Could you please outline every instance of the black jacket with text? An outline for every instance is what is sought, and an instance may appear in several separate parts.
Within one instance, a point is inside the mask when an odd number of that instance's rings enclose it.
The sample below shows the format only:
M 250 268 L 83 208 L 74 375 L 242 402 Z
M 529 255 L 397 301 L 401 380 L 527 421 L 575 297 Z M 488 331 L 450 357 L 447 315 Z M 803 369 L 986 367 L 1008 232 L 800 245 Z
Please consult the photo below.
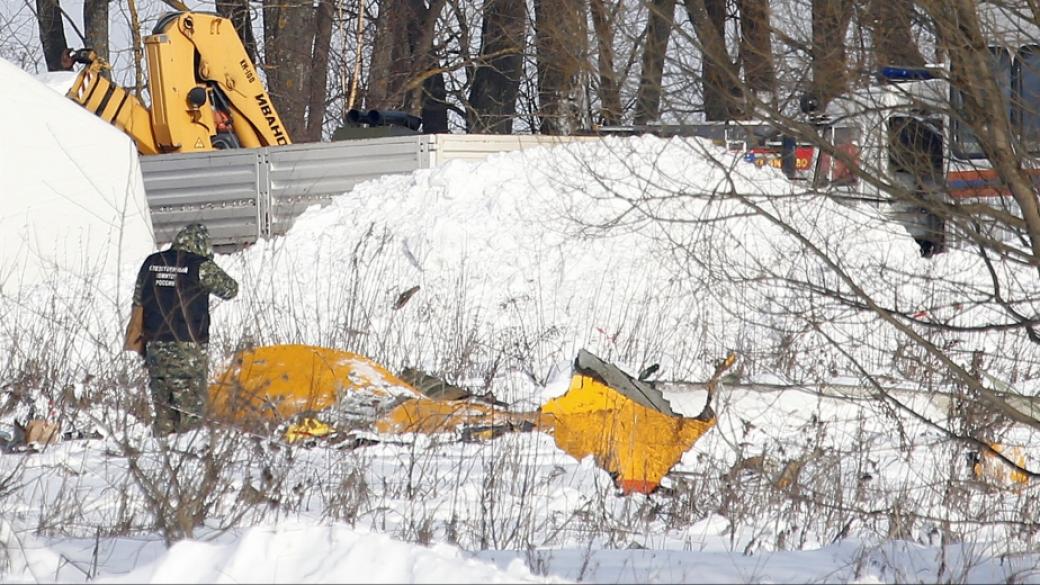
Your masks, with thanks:
M 146 341 L 173 341 L 207 343 L 209 339 L 209 292 L 200 281 L 200 266 L 209 260 L 204 256 L 178 249 L 169 249 L 149 256 L 143 263 L 139 277 L 141 285 L 141 303 L 144 309 L 143 335 Z

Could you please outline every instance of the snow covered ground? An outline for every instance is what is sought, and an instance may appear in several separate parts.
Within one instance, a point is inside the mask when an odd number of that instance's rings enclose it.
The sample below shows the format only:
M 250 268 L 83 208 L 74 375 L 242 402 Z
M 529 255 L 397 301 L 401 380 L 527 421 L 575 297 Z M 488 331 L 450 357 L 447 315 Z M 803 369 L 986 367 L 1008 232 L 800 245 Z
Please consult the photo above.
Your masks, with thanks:
M 767 393 L 731 391 L 719 425 L 687 455 L 664 494 L 620 497 L 605 474 L 589 460 L 577 462 L 557 450 L 549 437 L 537 434 L 507 436 L 488 443 L 464 444 L 446 439 L 404 441 L 349 451 L 322 447 L 293 450 L 293 462 L 270 451 L 252 462 L 241 456 L 214 503 L 218 511 L 196 537 L 167 549 L 143 517 L 119 439 L 65 442 L 36 455 L 18 455 L 20 484 L 5 501 L 6 582 L 111 580 L 121 582 L 660 582 L 958 582 L 1037 581 L 1037 558 L 1023 543 L 1017 522 L 1032 503 L 1028 494 L 985 489 L 981 498 L 958 500 L 965 509 L 952 512 L 948 491 L 936 478 L 956 465 L 954 448 L 915 426 L 904 429 L 914 444 L 902 445 L 887 421 L 866 404 L 823 399 L 804 392 Z M 770 500 L 771 478 L 750 468 L 730 474 L 735 453 L 799 453 L 806 443 L 822 452 L 803 469 L 797 493 L 851 509 L 819 517 L 820 510 L 797 500 Z M 921 506 L 920 515 L 945 514 L 951 522 L 975 526 L 970 541 L 945 543 L 939 522 L 908 525 L 902 538 L 878 537 L 890 529 L 886 514 L 850 511 L 866 505 L 882 511 L 910 502 Z M 263 486 L 256 467 L 274 467 L 268 510 L 243 509 L 243 495 Z M 669 396 L 679 408 L 695 405 L 704 397 L 686 393 Z M 142 443 L 142 450 L 159 461 L 157 445 Z M 121 525 L 128 534 L 104 536 Z M 852 524 L 848 537 L 839 536 L 843 524 Z M 14 456 L 6 455 L 3 469 L 10 470 Z M 232 517 L 237 527 L 223 531 Z M 954 471 L 963 482 L 968 472 Z
M 565 390 L 577 349 L 586 348 L 633 373 L 654 362 L 673 408 L 693 416 L 705 397 L 689 383 L 706 379 L 715 359 L 734 349 L 740 360 L 715 404 L 719 419 L 652 496 L 622 496 L 591 459 L 576 462 L 542 433 L 515 433 L 485 442 L 460 442 L 456 436 L 373 436 L 378 445 L 294 445 L 226 428 L 158 443 L 146 435 L 148 407 L 140 363 L 119 349 L 129 283 L 112 278 L 85 279 L 68 269 L 68 287 L 43 295 L 0 297 L 0 417 L 5 425 L 34 411 L 62 420 L 64 430 L 99 431 L 105 437 L 64 441 L 39 453 L 0 454 L 0 582 L 88 581 L 149 582 L 922 582 L 1037 581 L 1035 487 L 973 476 L 965 443 L 950 440 L 943 428 L 986 436 L 1010 446 L 1033 444 L 1034 432 L 965 412 L 954 383 L 883 320 L 793 282 L 848 294 L 853 284 L 879 303 L 953 324 L 980 321 L 993 307 L 963 302 L 964 284 L 987 282 L 987 266 L 958 249 L 930 261 L 918 257 L 915 244 L 874 210 L 842 206 L 702 140 L 631 138 L 514 153 L 371 181 L 300 218 L 290 234 L 217 259 L 243 285 L 240 298 L 215 304 L 211 371 L 219 371 L 241 344 L 298 342 L 358 351 L 396 371 L 407 365 L 431 371 L 527 411 Z M 1032 345 L 1012 333 L 994 331 L 926 333 L 966 369 L 979 354 L 988 373 L 1026 393 L 1036 392 L 1040 372 Z M 168 546 L 164 539 L 185 519 L 178 511 L 194 506 L 204 517 L 190 538 Z M 1019 288 L 1008 293 L 1030 298 L 1036 274 L 1001 268 Z M 837 383 L 859 388 L 853 397 L 825 396 L 815 390 Z M 840 282 L 807 243 L 851 277 Z M 869 392 L 871 380 L 897 390 L 887 400 Z M 421 287 L 408 303 L 395 310 L 395 299 L 413 286 Z M 132 271 L 141 258 L 129 258 L 121 268 Z

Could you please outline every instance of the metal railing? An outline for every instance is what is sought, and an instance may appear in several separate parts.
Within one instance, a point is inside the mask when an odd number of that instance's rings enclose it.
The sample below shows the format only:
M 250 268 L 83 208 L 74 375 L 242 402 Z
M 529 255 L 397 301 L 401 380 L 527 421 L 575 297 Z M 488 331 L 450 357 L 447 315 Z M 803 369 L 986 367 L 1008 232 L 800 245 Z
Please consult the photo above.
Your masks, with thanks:
M 209 152 L 146 156 L 141 158 L 141 167 L 157 245 L 169 243 L 180 228 L 192 222 L 207 224 L 214 247 L 222 251 L 237 249 L 265 238 L 285 234 L 300 215 L 313 205 L 324 206 L 359 183 L 385 175 L 406 173 L 438 165 L 453 159 L 480 159 L 494 153 L 596 138 L 592 137 L 571 137 L 430 134 Z

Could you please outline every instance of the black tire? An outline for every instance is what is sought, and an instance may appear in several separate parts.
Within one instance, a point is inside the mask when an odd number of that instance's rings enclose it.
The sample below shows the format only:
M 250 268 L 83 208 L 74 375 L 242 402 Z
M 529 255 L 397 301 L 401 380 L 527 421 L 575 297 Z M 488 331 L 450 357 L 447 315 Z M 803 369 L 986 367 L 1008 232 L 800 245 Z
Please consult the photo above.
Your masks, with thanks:
M 211 139 L 211 143 L 214 148 L 218 150 L 234 149 L 241 148 L 241 146 L 236 136 L 232 134 L 224 132 L 225 133 L 219 133 Z

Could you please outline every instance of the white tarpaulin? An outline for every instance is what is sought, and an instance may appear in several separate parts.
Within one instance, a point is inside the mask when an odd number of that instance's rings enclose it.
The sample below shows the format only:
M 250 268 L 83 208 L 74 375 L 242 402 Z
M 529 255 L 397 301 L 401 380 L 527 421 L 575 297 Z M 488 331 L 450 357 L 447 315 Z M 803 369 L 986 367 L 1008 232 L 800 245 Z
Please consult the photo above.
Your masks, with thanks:
M 35 285 L 60 283 L 65 274 L 87 274 L 102 278 L 115 278 L 154 249 L 149 213 L 135 148 L 129 137 L 6 60 L 0 59 L 0 124 L 4 138 L 0 139 L 0 293 L 13 296 Z

